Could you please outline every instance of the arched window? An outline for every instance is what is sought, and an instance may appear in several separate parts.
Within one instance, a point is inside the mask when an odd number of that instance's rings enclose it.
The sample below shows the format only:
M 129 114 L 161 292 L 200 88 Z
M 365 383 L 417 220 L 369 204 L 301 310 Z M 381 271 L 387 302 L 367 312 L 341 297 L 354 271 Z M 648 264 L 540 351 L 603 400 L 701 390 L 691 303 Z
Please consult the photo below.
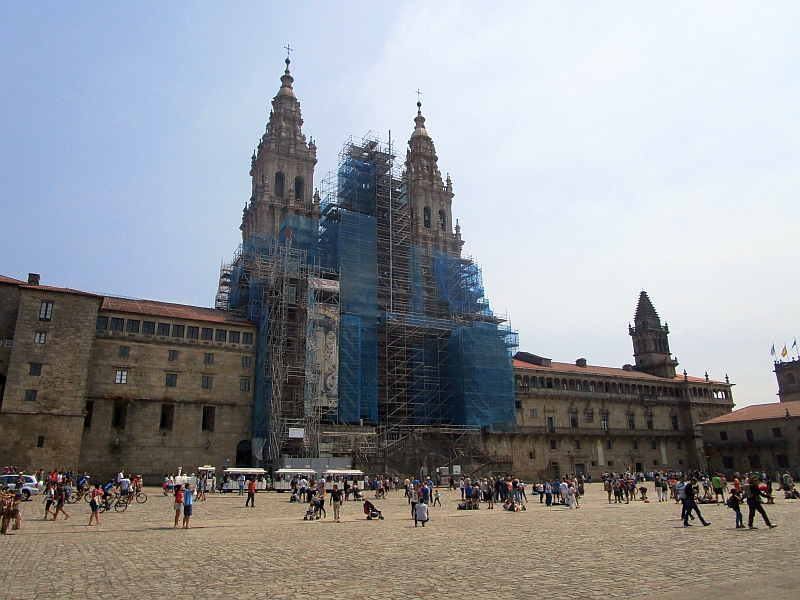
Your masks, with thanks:
M 277 197 L 283 198 L 285 193 L 285 182 L 284 175 L 278 171 L 275 175 L 274 195 Z
M 300 176 L 295 178 L 294 192 L 294 196 L 296 200 L 304 200 L 304 181 Z
M 440 227 L 444 232 L 447 228 L 446 223 L 446 216 L 444 211 L 440 210 L 438 213 L 439 219 L 439 223 Z
M 425 228 L 431 228 L 431 212 L 429 208 L 425 206 L 423 214 L 423 223 Z
M 237 444 L 236 451 L 236 467 L 243 468 L 251 467 L 252 454 L 251 447 L 251 442 L 248 440 L 242 440 Z

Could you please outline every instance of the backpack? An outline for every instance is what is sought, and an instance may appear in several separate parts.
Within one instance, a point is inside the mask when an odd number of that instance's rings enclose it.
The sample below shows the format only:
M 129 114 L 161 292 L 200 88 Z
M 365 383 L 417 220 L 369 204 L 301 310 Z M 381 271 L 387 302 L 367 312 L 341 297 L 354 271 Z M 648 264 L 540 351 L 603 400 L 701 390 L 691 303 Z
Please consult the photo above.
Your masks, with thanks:
M 728 507 L 734 510 L 738 510 L 739 504 L 738 500 L 735 495 L 731 494 L 726 503 Z

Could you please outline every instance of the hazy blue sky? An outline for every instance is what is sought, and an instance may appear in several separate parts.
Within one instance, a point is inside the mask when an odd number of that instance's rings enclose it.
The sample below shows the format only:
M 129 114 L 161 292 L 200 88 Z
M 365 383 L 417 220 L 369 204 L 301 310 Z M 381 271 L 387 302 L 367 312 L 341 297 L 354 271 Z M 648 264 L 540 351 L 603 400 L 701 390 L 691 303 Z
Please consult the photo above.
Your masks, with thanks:
M 451 173 L 455 191 L 454 214 L 460 221 L 467 251 L 480 261 L 491 306 L 510 315 L 525 350 L 567 362 L 586 356 L 590 364 L 617 366 L 633 361 L 628 329 L 640 290 L 645 288 L 671 331 L 671 349 L 691 375 L 731 376 L 738 406 L 777 399 L 769 347 L 790 345 L 800 330 L 798 266 L 800 162 L 800 3 L 523 3 L 488 9 L 489 3 L 144 3 L 4 3 L 0 5 L 0 273 L 20 278 L 38 271 L 46 284 L 160 300 L 211 305 L 221 259 L 230 259 L 240 239 L 241 211 L 249 195 L 249 160 L 268 119 L 269 101 L 277 91 L 287 42 L 293 47 L 292 70 L 305 121 L 304 129 L 318 144 L 317 182 L 332 168 L 345 137 L 390 130 L 402 147 L 412 131 L 417 87 L 442 171 Z

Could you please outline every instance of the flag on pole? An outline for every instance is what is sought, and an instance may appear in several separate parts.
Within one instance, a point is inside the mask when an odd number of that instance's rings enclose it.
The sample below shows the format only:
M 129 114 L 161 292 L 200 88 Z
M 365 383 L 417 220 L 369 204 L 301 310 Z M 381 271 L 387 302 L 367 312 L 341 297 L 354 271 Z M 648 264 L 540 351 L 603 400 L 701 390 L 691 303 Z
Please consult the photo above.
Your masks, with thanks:
M 792 348 L 796 349 L 797 347 L 797 342 L 795 337 L 793 344 L 792 343 Z
M 785 344 L 784 347 L 782 351 L 781 350 L 781 355 L 782 357 L 786 357 L 788 354 L 787 348 Z
M 775 348 L 774 343 L 773 343 L 770 354 L 774 357 L 775 355 L 776 357 L 776 352 Z

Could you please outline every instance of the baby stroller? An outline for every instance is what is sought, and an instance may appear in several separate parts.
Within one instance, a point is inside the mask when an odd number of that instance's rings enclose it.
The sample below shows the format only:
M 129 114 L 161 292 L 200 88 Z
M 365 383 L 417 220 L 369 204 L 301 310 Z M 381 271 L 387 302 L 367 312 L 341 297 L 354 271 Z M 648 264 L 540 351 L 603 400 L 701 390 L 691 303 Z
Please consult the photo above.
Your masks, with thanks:
M 322 517 L 326 517 L 326 512 L 324 508 L 324 499 L 314 499 L 309 505 L 306 513 L 303 518 L 303 520 L 318 520 Z
M 299 495 L 296 489 L 293 489 L 290 497 L 289 502 L 299 502 Z
M 364 512 L 367 516 L 367 520 L 371 520 L 378 519 L 383 520 L 384 518 L 381 513 L 369 500 L 365 500 L 363 508 Z

